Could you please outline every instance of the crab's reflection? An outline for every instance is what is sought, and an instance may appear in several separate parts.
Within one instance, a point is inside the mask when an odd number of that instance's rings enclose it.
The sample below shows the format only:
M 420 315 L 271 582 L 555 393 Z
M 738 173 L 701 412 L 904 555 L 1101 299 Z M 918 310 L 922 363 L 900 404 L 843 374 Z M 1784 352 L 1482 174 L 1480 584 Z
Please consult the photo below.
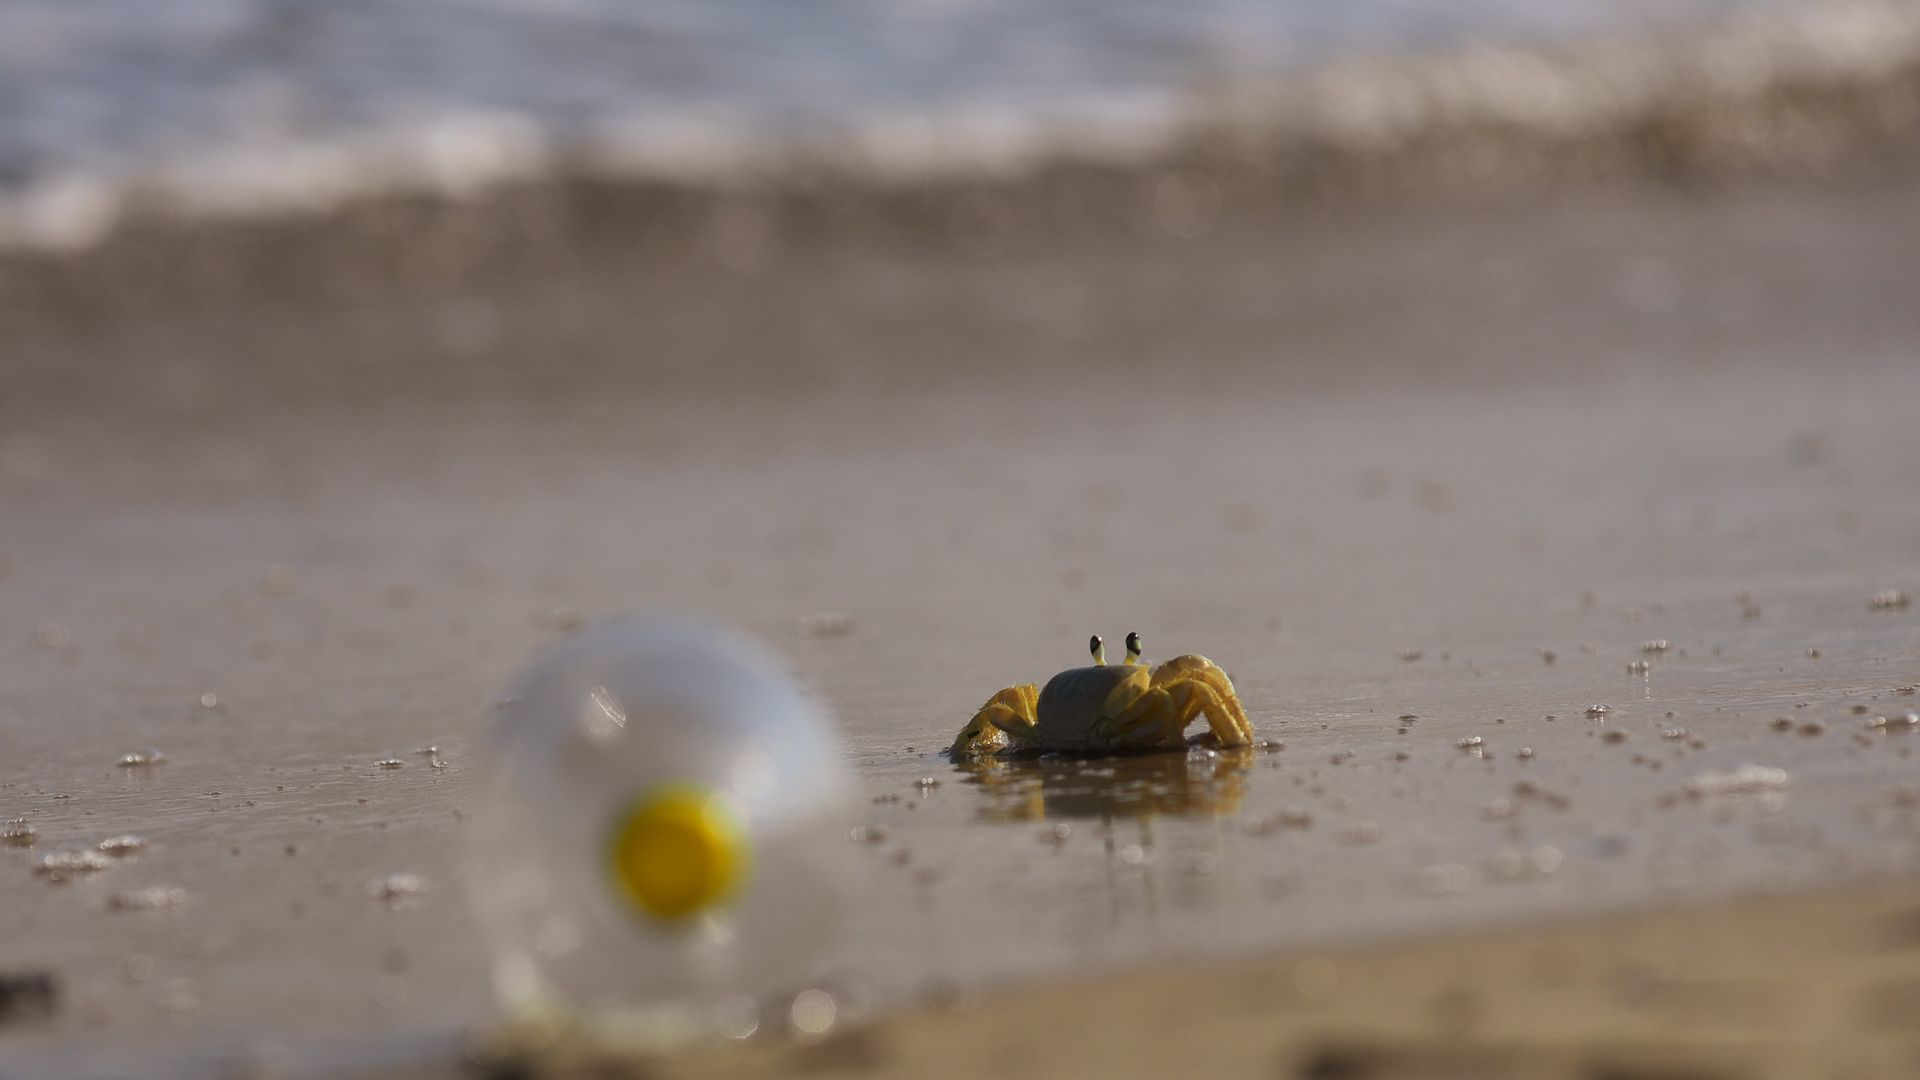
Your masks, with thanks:
M 1216 816 L 1237 811 L 1255 752 L 1248 748 L 1224 750 L 1194 750 L 1185 754 L 1154 754 L 1086 759 L 1055 756 L 1032 758 L 984 758 L 957 763 L 955 767 L 983 796 L 980 817 L 999 822 L 1076 818 L 1147 817 L 1157 815 Z

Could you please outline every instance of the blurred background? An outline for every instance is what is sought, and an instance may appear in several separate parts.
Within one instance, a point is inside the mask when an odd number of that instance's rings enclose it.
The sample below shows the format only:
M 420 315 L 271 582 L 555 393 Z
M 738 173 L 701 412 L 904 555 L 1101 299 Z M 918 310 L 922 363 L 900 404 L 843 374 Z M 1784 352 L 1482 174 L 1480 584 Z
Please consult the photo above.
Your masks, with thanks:
M 628 3 L 617 0 L 0 0 L 0 817 L 31 828 L 0 850 L 0 966 L 51 976 L 58 996 L 0 1005 L 0 1074 L 198 1075 L 236 1063 L 298 1074 L 454 1070 L 462 1031 L 493 1010 L 457 855 L 490 705 L 534 650 L 610 615 L 664 610 L 720 619 L 770 642 L 835 719 L 858 789 L 860 879 L 826 968 L 844 1038 L 768 1006 L 752 1056 L 664 1060 L 656 1069 L 1128 1075 L 1184 1069 L 1305 1076 L 1902 1074 L 1915 1061 L 1912 890 L 1920 833 L 1908 732 L 1920 653 L 1920 426 L 1920 6 L 1898 0 L 1468 3 Z M 1267 746 L 1254 753 L 1116 766 L 955 766 L 938 753 L 989 693 L 1081 663 L 1087 634 L 1133 631 L 1156 657 L 1201 651 L 1227 668 Z M 36 860 L 130 832 L 141 854 L 71 878 Z M 1010 1046 L 991 1037 L 1038 1010 L 1050 1019 Z M 1198 1004 L 1161 1023 L 1159 985 Z

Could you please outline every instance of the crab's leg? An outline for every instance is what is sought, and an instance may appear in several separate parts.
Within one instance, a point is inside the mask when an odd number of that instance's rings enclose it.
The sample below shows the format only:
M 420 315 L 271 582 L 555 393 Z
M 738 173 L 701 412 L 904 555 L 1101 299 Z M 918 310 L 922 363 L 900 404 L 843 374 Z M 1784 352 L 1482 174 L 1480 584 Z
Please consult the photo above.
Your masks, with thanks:
M 1182 730 L 1200 713 L 1205 713 L 1213 734 L 1222 748 L 1251 745 L 1253 733 L 1251 726 L 1236 718 L 1237 703 L 1231 707 L 1210 682 L 1195 678 L 1179 680 L 1164 690 L 1172 699 L 1177 709 L 1176 717 Z
M 1158 666 L 1154 671 L 1153 684 L 1159 687 L 1170 687 L 1179 681 L 1192 680 L 1204 683 L 1213 691 L 1236 733 L 1236 739 L 1229 742 L 1218 729 L 1220 717 L 1212 710 L 1208 710 L 1209 719 L 1226 745 L 1246 745 L 1252 742 L 1254 730 L 1225 671 L 1203 656 L 1189 654 L 1174 658 Z
M 1205 713 L 1214 736 L 1222 747 L 1246 746 L 1252 742 L 1252 729 L 1237 722 L 1234 711 L 1210 682 L 1200 677 L 1177 675 L 1165 684 L 1148 690 L 1114 722 L 1123 735 L 1146 725 L 1157 726 L 1158 743 L 1175 747 L 1182 743 L 1185 728 L 1201 713 Z
M 1176 748 L 1183 744 L 1183 730 L 1192 717 L 1191 711 L 1183 719 L 1180 704 L 1164 689 L 1150 686 L 1143 670 L 1140 678 L 1116 688 L 1115 696 L 1132 687 L 1133 698 L 1126 705 L 1111 710 L 1110 743 L 1124 748 L 1143 749 L 1154 747 Z
M 1138 666 L 1109 692 L 1101 710 L 1104 719 L 1095 724 L 1094 739 L 1110 748 L 1142 749 L 1158 745 L 1169 745 L 1164 728 L 1171 711 L 1171 704 L 1164 694 L 1152 688 L 1148 669 Z
M 962 729 L 949 749 L 949 755 L 958 758 L 994 753 L 1012 746 L 1022 745 L 1030 739 L 1037 722 L 1038 688 L 1033 684 L 1022 684 L 1003 689 L 994 694 Z

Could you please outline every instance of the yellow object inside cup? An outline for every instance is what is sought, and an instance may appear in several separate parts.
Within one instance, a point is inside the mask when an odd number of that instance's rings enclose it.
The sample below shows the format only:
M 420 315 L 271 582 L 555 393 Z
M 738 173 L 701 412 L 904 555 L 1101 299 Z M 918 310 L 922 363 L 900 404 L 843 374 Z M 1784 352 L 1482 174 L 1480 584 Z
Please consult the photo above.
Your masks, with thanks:
M 645 913 L 662 920 L 680 920 L 705 911 L 729 897 L 744 881 L 748 867 L 749 848 L 743 828 L 720 796 L 695 785 L 679 784 L 654 790 L 637 800 L 616 827 L 611 855 L 612 874 L 626 898 Z

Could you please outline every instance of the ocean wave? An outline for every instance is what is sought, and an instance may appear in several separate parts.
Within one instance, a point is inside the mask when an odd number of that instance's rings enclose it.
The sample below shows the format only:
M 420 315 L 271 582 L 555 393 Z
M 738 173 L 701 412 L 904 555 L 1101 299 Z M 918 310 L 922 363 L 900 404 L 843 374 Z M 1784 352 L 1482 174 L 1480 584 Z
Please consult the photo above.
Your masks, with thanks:
M 372 200 L 415 197 L 469 205 L 532 187 L 664 185 L 711 195 L 1011 186 L 1064 170 L 1202 177 L 1199 199 L 1217 201 L 1221 183 L 1288 197 L 1311 191 L 1507 187 L 1567 176 L 1665 174 L 1718 167 L 1820 165 L 1911 133 L 1920 114 L 1920 1 L 1837 0 L 1808 6 L 1740 8 L 1692 29 L 1595 33 L 1506 44 L 1449 42 L 1441 47 L 1352 49 L 1304 66 L 1193 62 L 1158 80 L 1100 82 L 1024 95 L 953 95 L 832 110 L 775 109 L 734 101 L 599 108 L 565 122 L 529 109 L 448 103 L 325 131 L 253 131 L 207 144 L 15 172 L 0 190 L 0 249 L 69 253 L 88 250 L 124 233 L 225 221 L 315 220 Z

